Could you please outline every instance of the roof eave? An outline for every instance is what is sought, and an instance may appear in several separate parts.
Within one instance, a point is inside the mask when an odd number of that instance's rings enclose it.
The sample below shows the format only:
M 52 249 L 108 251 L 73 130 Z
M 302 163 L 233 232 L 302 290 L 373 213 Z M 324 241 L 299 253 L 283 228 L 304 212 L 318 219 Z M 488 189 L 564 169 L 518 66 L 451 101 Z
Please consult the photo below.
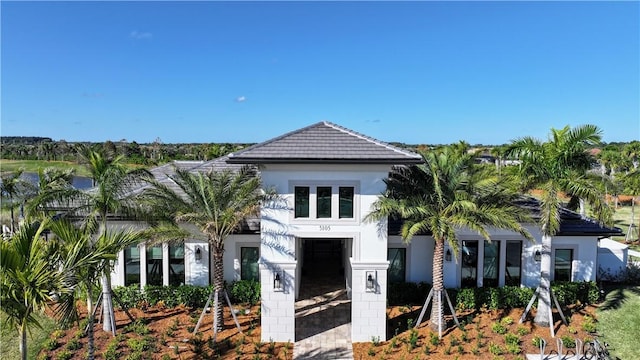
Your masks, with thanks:
M 405 159 L 325 159 L 303 158 L 255 158 L 245 157 L 241 158 L 231 157 L 227 161 L 227 163 L 234 164 L 378 164 L 391 165 L 418 164 L 422 163 L 422 158 L 410 159 L 412 158 Z

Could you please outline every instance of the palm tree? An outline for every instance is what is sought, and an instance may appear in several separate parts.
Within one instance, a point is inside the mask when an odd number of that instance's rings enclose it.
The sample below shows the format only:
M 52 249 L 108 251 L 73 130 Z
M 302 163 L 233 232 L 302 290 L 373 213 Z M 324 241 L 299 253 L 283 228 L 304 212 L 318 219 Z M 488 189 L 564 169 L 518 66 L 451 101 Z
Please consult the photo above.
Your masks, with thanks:
M 116 231 L 108 230 L 102 233 L 96 242 L 93 236 L 95 230 L 85 227 L 77 227 L 69 221 L 63 219 L 51 222 L 49 229 L 53 235 L 52 242 L 51 263 L 55 266 L 61 266 L 73 270 L 73 274 L 78 283 L 74 292 L 67 293 L 59 297 L 56 314 L 64 326 L 78 320 L 78 313 L 76 305 L 76 300 L 79 295 L 85 295 L 91 304 L 91 292 L 97 285 L 102 274 L 113 270 L 110 266 L 120 250 L 144 240 L 145 234 L 142 230 L 122 229 Z M 94 332 L 93 325 L 95 321 L 95 314 L 90 303 L 88 314 L 88 358 L 92 360 L 94 356 Z
M 0 194 L 2 198 L 2 208 L 8 208 L 10 212 L 10 228 L 11 232 L 14 232 L 16 228 L 15 209 L 21 206 L 24 200 L 24 197 L 28 190 L 29 186 L 28 181 L 22 178 L 23 170 L 19 170 L 14 172 L 3 172 L 0 177 Z
M 575 209 L 580 202 L 585 201 L 590 204 L 593 212 L 601 223 L 610 222 L 611 210 L 607 205 L 602 192 L 586 172 L 593 167 L 595 160 L 586 147 L 600 143 L 602 131 L 594 125 L 584 125 L 573 128 L 567 126 L 562 129 L 552 129 L 548 141 L 542 142 L 529 136 L 515 140 L 508 147 L 507 154 L 516 157 L 522 161 L 519 170 L 519 177 L 522 190 L 538 189 L 542 191 L 540 198 L 540 224 L 542 232 L 541 271 L 541 280 L 538 288 L 539 298 L 537 312 L 534 321 L 537 325 L 548 326 L 553 322 L 549 316 L 551 303 L 550 290 L 551 248 L 552 238 L 560 229 L 560 214 L 563 196 L 570 196 L 569 206 Z
M 517 197 L 505 184 L 506 178 L 499 178 L 489 174 L 488 169 L 473 166 L 473 155 L 460 150 L 460 146 L 443 148 L 439 151 L 422 152 L 423 164 L 393 168 L 389 178 L 385 180 L 387 187 L 386 193 L 376 201 L 368 219 L 375 220 L 385 219 L 391 217 L 403 220 L 401 231 L 404 241 L 410 242 L 413 236 L 422 233 L 430 233 L 435 242 L 433 265 L 433 290 L 435 297 L 430 320 L 432 328 L 437 329 L 442 337 L 443 311 L 441 294 L 445 291 L 443 280 L 443 259 L 445 242 L 458 254 L 458 241 L 457 230 L 467 228 L 477 232 L 485 239 L 490 241 L 489 227 L 512 230 L 531 240 L 531 236 L 519 221 L 526 220 L 526 216 L 522 209 L 513 204 Z
M 217 172 L 213 171 L 206 173 L 193 173 L 176 168 L 175 173 L 169 177 L 179 190 L 177 191 L 166 185 L 155 180 L 150 180 L 151 187 L 142 196 L 143 201 L 154 209 L 154 213 L 170 215 L 176 223 L 188 223 L 197 226 L 207 237 L 208 243 L 213 255 L 213 278 L 214 290 L 218 292 L 221 301 L 224 289 L 223 268 L 223 257 L 225 241 L 228 236 L 238 229 L 242 222 L 248 217 L 256 215 L 259 211 L 260 202 L 263 197 L 260 178 L 254 168 L 246 166 L 235 172 L 230 170 Z M 222 307 L 218 307 L 215 315 L 219 331 L 223 325 Z
M 84 226 L 95 231 L 94 242 L 106 233 L 108 217 L 114 215 L 123 216 L 133 219 L 140 218 L 142 213 L 133 193 L 131 190 L 144 183 L 145 178 L 151 177 L 150 173 L 144 169 L 129 170 L 123 162 L 123 156 L 114 156 L 99 147 L 90 148 L 85 146 L 79 146 L 77 150 L 80 157 L 85 163 L 89 170 L 94 183 L 94 188 L 84 191 L 69 187 L 59 187 L 40 193 L 28 206 L 29 213 L 33 214 L 47 208 L 56 208 L 63 211 L 68 215 L 83 219 Z M 115 320 L 111 298 L 111 288 L 109 266 L 104 266 L 102 275 L 103 327 L 105 331 L 115 332 L 115 326 L 112 326 Z
M 7 240 L 0 241 L 0 302 L 2 311 L 7 315 L 8 324 L 16 328 L 20 339 L 20 353 L 23 360 L 27 360 L 27 330 L 32 326 L 41 327 L 34 314 L 43 312 L 49 302 L 54 299 L 54 294 L 69 292 L 73 290 L 73 282 L 69 281 L 61 269 L 54 269 L 49 266 L 48 245 L 44 238 L 45 223 L 30 223 L 22 226 Z

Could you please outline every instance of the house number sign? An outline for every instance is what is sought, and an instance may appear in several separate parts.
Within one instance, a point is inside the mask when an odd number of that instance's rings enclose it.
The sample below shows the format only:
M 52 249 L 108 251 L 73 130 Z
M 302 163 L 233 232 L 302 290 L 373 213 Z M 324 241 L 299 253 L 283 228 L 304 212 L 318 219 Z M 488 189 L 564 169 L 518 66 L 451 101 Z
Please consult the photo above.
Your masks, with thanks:
M 319 230 L 322 231 L 331 231 L 331 226 L 329 225 L 319 225 Z

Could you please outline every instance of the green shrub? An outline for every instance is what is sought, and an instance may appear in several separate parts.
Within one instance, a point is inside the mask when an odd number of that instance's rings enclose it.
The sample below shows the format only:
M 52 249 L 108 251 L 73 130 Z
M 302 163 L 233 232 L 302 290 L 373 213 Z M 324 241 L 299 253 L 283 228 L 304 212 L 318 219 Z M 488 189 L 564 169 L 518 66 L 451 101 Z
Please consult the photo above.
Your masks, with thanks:
M 77 350 L 81 348 L 82 346 L 82 345 L 78 339 L 73 338 L 67 343 L 66 348 L 69 350 Z
M 43 345 L 43 348 L 50 351 L 57 349 L 60 345 L 57 339 L 58 338 L 53 337 L 55 338 L 50 338 L 45 341 Z
M 245 304 L 254 305 L 260 300 L 260 282 L 253 280 L 242 280 L 233 282 L 228 288 L 229 294 L 232 302 L 237 303 Z
M 540 337 L 538 336 L 534 336 L 536 337 L 532 338 L 532 342 L 533 346 L 535 346 L 538 350 L 542 344 L 544 340 Z
M 574 338 L 569 336 L 565 336 L 567 335 L 561 337 L 561 341 L 562 341 L 564 347 L 568 349 L 575 348 L 576 344 L 576 342 Z
M 72 358 L 73 354 L 68 350 L 62 350 L 64 351 L 60 351 L 56 356 L 56 360 L 68 360 Z
M 498 322 L 494 322 L 492 325 L 492 331 L 498 334 L 505 334 L 507 331 L 507 329 L 502 323 Z
M 509 333 L 505 335 L 505 342 L 508 346 L 509 344 L 513 345 L 518 345 L 520 342 L 520 338 L 519 336 L 514 334 Z
M 591 333 L 595 333 L 596 331 L 596 326 L 595 321 L 593 317 L 586 315 L 583 320 L 582 326 L 581 326 L 584 331 Z
M 516 333 L 521 336 L 523 336 L 529 333 L 529 330 L 525 327 L 521 325 L 522 326 L 518 326 L 517 330 L 516 328 Z
M 504 354 L 505 352 L 504 348 L 503 348 L 499 345 L 492 342 L 490 343 L 489 344 L 489 352 L 494 355 L 498 356 Z

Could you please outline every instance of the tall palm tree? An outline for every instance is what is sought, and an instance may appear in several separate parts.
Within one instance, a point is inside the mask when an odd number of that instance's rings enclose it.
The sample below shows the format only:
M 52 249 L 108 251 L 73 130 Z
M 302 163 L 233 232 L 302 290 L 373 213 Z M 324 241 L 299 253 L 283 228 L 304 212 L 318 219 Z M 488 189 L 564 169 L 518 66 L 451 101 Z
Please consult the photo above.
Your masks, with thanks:
M 56 309 L 56 314 L 64 326 L 78 320 L 78 314 L 76 300 L 79 295 L 84 295 L 91 303 L 91 291 L 98 285 L 101 275 L 112 270 L 110 266 L 120 250 L 144 240 L 146 236 L 143 230 L 124 229 L 114 230 L 108 230 L 102 233 L 98 239 L 94 240 L 94 230 L 86 227 L 77 227 L 69 221 L 62 219 L 50 223 L 49 228 L 53 236 L 51 240 L 52 250 L 50 257 L 50 261 L 55 268 L 62 265 L 73 272 L 73 276 L 77 282 L 76 291 L 60 295 Z M 87 315 L 90 326 L 88 328 L 88 358 L 92 360 L 94 356 L 94 332 L 93 325 L 95 320 L 94 311 L 90 310 Z
M 14 172 L 3 172 L 0 176 L 0 194 L 2 198 L 2 207 L 10 210 L 10 228 L 11 232 L 15 231 L 16 227 L 15 210 L 21 206 L 29 187 L 28 181 L 22 178 L 23 170 L 19 170 Z
M 441 326 L 444 322 L 443 317 L 442 294 L 445 290 L 443 279 L 443 258 L 445 242 L 458 254 L 458 241 L 457 230 L 467 228 L 475 231 L 487 240 L 491 240 L 488 228 L 492 227 L 512 230 L 531 240 L 530 235 L 520 222 L 526 219 L 526 215 L 521 208 L 514 205 L 517 195 L 506 186 L 504 177 L 499 178 L 489 174 L 488 170 L 473 166 L 473 156 L 457 147 L 448 147 L 435 151 L 421 153 L 424 163 L 405 167 L 394 167 L 386 181 L 387 191 L 375 203 L 368 219 L 378 220 L 390 217 L 402 220 L 401 234 L 405 242 L 410 242 L 413 236 L 422 233 L 430 233 L 435 242 L 433 265 L 433 290 L 436 296 L 432 308 L 430 321 L 432 328 L 438 329 L 441 337 Z
M 90 229 L 94 229 L 94 242 L 107 232 L 108 218 L 113 215 L 126 217 L 132 219 L 140 218 L 142 214 L 134 194 L 131 190 L 144 183 L 145 178 L 152 177 L 146 169 L 135 169 L 131 170 L 126 167 L 123 156 L 114 156 L 100 147 L 79 146 L 77 150 L 80 158 L 88 168 L 94 183 L 94 188 L 86 191 L 68 187 L 55 188 L 41 193 L 32 201 L 28 207 L 29 214 L 33 214 L 47 208 L 53 208 L 64 212 L 68 215 L 83 219 L 83 225 Z M 115 320 L 111 298 L 111 288 L 109 266 L 105 266 L 102 276 L 103 330 L 112 332 L 116 331 L 113 325 Z
M 601 130 L 595 125 L 583 125 L 573 128 L 566 126 L 561 129 L 552 129 L 548 141 L 542 142 L 531 137 L 526 137 L 515 140 L 508 147 L 507 154 L 522 160 L 518 173 L 522 190 L 541 189 L 540 202 L 540 224 L 542 232 L 541 271 L 541 280 L 538 288 L 539 298 L 537 311 L 534 323 L 548 327 L 552 322 L 549 316 L 551 303 L 550 292 L 551 251 L 552 238 L 560 229 L 560 212 L 563 205 L 562 196 L 570 196 L 569 206 L 575 209 L 580 201 L 586 201 L 599 221 L 607 224 L 611 218 L 611 209 L 607 206 L 603 193 L 587 174 L 596 161 L 586 148 L 601 142 Z
M 261 190 L 261 182 L 257 172 L 254 168 L 246 166 L 237 171 L 226 170 L 217 172 L 213 171 L 206 173 L 193 173 L 176 168 L 175 174 L 168 177 L 177 185 L 177 190 L 155 180 L 149 181 L 153 186 L 142 195 L 143 202 L 155 209 L 155 213 L 169 215 L 177 223 L 188 223 L 197 226 L 201 232 L 207 236 L 208 243 L 213 255 L 213 279 L 214 288 L 222 299 L 224 287 L 223 268 L 223 259 L 224 247 L 226 238 L 239 228 L 244 219 L 258 214 L 263 194 Z M 222 307 L 218 307 L 215 316 L 219 327 L 216 331 L 221 329 L 223 324 Z
M 43 312 L 49 302 L 53 300 L 55 293 L 63 293 L 72 291 L 74 282 L 69 280 L 61 269 L 54 269 L 49 266 L 48 245 L 44 238 L 45 223 L 28 223 L 18 228 L 9 239 L 0 241 L 0 308 L 7 316 L 8 323 L 17 329 L 20 340 L 19 344 L 21 359 L 27 360 L 27 330 L 32 326 L 41 327 L 34 314 Z

